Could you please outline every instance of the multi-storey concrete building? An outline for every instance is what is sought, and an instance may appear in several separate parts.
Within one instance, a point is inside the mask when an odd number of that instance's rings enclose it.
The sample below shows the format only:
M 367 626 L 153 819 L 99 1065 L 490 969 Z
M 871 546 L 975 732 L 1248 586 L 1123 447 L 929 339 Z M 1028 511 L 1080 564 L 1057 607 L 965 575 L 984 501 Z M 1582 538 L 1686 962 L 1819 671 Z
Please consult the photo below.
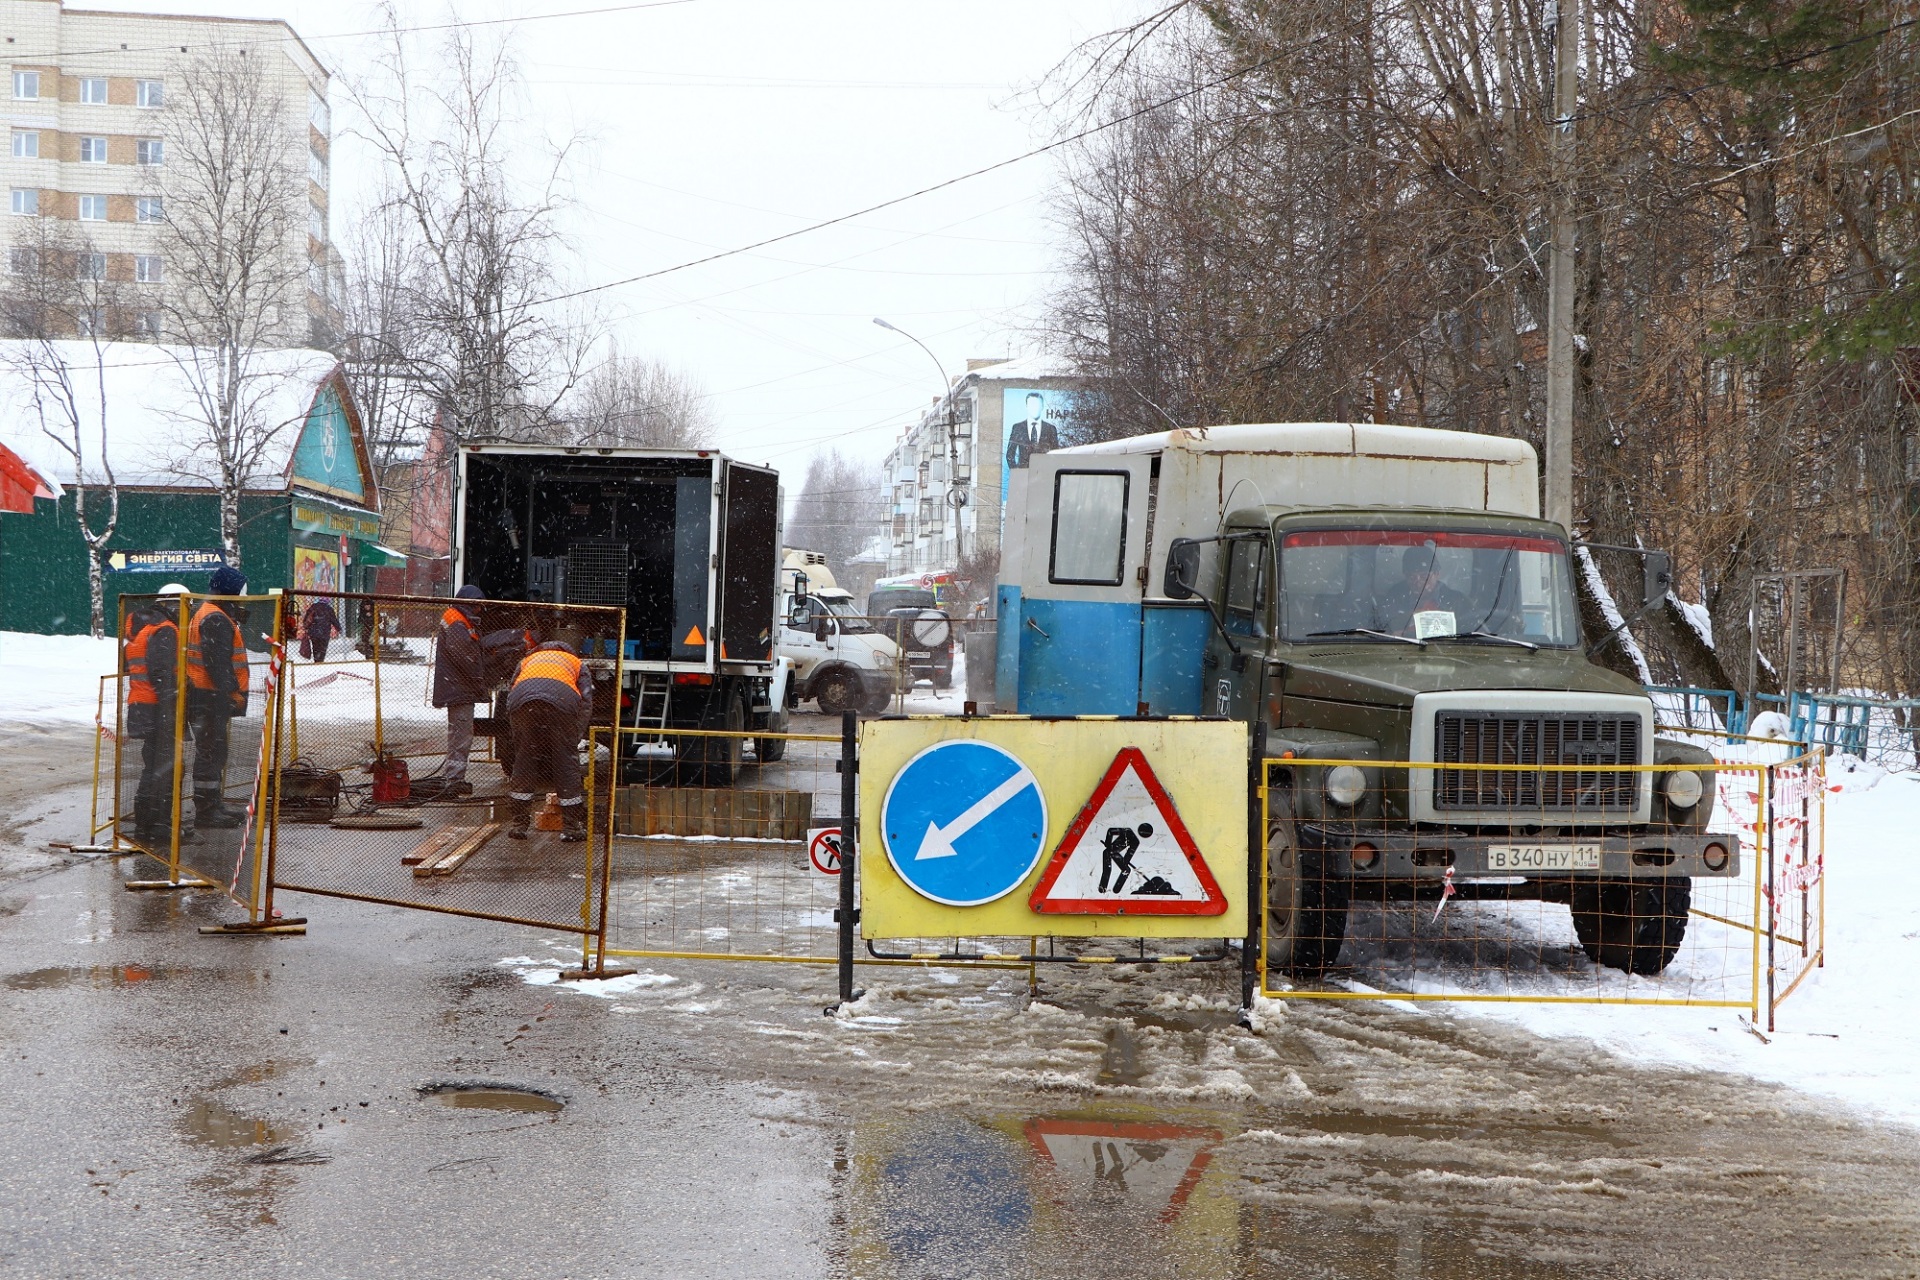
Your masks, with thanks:
M 1008 468 L 1024 467 L 1028 455 L 1068 443 L 1075 410 L 1090 402 L 1084 379 L 1075 377 L 1064 360 L 1044 356 L 999 360 L 969 359 L 966 370 L 904 433 L 885 463 L 890 527 L 882 531 L 889 575 L 953 569 L 962 557 L 998 548 Z
M 177 140 L 169 137 L 167 105 L 190 62 L 239 50 L 258 61 L 266 90 L 281 102 L 290 139 L 305 139 L 308 157 L 304 196 L 308 218 L 286 250 L 309 264 L 305 323 L 291 322 L 281 337 L 289 346 L 312 343 L 327 317 L 329 147 L 328 71 L 285 21 L 111 12 L 68 8 L 59 0 L 0 0 L 0 30 L 10 74 L 0 93 L 8 118 L 9 146 L 4 158 L 8 206 L 0 221 L 0 264 L 10 268 L 20 260 L 10 251 L 35 240 L 32 218 L 66 219 L 89 254 L 78 266 L 88 277 L 113 282 L 125 312 L 118 328 L 152 332 L 161 325 L 159 300 L 176 268 L 165 259 L 161 170 L 176 153 Z

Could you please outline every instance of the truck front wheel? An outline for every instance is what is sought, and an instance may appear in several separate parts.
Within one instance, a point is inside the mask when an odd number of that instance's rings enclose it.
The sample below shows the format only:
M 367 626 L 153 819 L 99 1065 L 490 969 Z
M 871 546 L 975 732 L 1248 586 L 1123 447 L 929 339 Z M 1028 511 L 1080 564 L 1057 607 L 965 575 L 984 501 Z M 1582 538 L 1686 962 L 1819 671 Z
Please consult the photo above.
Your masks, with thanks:
M 864 698 L 864 691 L 857 677 L 848 670 L 833 670 L 823 675 L 816 684 L 814 691 L 821 712 L 828 715 L 839 715 L 849 710 L 859 710 Z
M 1296 976 L 1315 976 L 1337 961 L 1346 931 L 1351 885 L 1344 875 L 1329 872 L 1327 856 L 1320 850 L 1302 849 L 1291 815 L 1276 806 L 1269 825 L 1266 960 L 1268 968 Z
M 1602 879 L 1576 882 L 1571 888 L 1571 908 L 1576 934 L 1588 957 L 1596 963 L 1644 977 L 1661 974 L 1678 951 L 1687 929 L 1692 881 L 1685 877 L 1642 879 Z

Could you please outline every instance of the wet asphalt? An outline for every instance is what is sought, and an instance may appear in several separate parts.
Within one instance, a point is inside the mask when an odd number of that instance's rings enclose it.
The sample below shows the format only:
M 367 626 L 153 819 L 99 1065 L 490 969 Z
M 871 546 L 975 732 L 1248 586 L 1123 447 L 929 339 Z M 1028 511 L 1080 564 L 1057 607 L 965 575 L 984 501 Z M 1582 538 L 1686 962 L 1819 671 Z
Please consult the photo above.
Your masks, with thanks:
M 306 938 L 205 938 L 195 928 L 233 914 L 216 896 L 126 892 L 127 867 L 103 860 L 0 884 L 0 1190 L 0 1276 L 849 1277 L 1199 1276 L 1490 1277 L 1913 1275 L 1920 1261 L 1914 1136 L 1805 1106 L 1784 1090 L 1629 1068 L 1587 1047 L 1387 1010 L 1304 1009 L 1258 1039 L 1236 1030 L 1220 1001 L 1193 999 L 1225 979 L 1055 971 L 1028 1008 L 1023 974 L 928 986 L 919 971 L 862 971 L 879 989 L 861 1026 L 821 1018 L 831 972 L 794 966 L 680 965 L 729 1017 L 675 1015 L 664 1005 L 604 1000 L 526 981 L 527 966 L 500 962 L 563 940 L 524 929 L 327 899 L 287 900 L 314 920 Z

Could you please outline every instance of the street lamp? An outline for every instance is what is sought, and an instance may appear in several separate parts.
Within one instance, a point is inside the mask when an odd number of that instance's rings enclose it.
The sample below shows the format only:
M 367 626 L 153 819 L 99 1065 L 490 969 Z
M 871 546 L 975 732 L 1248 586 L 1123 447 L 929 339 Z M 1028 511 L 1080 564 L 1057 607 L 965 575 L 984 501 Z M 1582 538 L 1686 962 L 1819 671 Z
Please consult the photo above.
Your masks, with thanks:
M 926 353 L 936 366 L 946 406 L 949 453 L 949 476 L 950 490 L 946 502 L 954 511 L 954 569 L 963 556 L 962 539 L 962 512 L 966 502 L 966 496 L 959 480 L 957 433 L 951 389 L 948 385 L 946 373 L 937 356 L 920 340 L 883 318 L 874 317 L 873 324 L 906 338 Z

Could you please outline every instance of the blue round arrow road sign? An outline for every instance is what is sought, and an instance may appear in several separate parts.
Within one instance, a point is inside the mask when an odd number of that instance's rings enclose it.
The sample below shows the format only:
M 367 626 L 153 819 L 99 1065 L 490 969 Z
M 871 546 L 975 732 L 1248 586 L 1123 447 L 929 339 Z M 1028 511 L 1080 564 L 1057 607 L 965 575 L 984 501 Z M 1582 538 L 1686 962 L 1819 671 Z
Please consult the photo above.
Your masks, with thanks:
M 933 901 L 952 906 L 975 906 L 998 899 L 1017 888 L 1033 870 L 1042 855 L 1047 828 L 1045 801 L 1034 773 L 1013 754 L 993 744 L 972 740 L 950 740 L 920 750 L 893 778 L 881 808 L 883 840 L 890 863 L 906 885 Z

